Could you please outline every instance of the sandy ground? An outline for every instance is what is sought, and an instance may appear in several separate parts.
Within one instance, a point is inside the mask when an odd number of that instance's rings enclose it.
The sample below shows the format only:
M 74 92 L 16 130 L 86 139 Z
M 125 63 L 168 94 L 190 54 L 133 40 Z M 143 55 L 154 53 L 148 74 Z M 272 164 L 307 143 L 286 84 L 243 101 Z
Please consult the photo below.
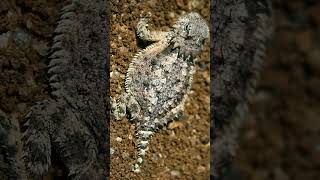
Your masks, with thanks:
M 204 51 L 201 55 L 197 64 L 197 72 L 193 83 L 192 94 L 189 101 L 186 104 L 186 108 L 184 114 L 184 120 L 171 124 L 166 130 L 161 130 L 152 138 L 151 142 L 145 163 L 142 168 L 142 172 L 138 174 L 131 172 L 131 166 L 135 161 L 137 152 L 135 138 L 135 127 L 126 119 L 111 122 L 111 143 L 114 153 L 111 157 L 111 179 L 208 179 L 210 172 L 210 167 L 209 163 L 210 157 L 210 136 L 209 109 L 210 101 L 209 97 L 210 83 L 210 60 L 209 43 L 207 43 Z M 111 69 L 114 75 L 111 79 L 111 96 L 118 96 L 124 89 L 124 78 L 129 64 L 135 54 L 145 46 L 138 40 L 135 34 L 135 27 L 142 12 L 152 12 L 152 19 L 150 22 L 151 29 L 164 30 L 168 30 L 174 23 L 179 16 L 192 10 L 199 12 L 209 23 L 209 1 L 154 1 L 154 0 L 142 2 L 130 1 L 119 1 L 111 0 L 111 15 Z

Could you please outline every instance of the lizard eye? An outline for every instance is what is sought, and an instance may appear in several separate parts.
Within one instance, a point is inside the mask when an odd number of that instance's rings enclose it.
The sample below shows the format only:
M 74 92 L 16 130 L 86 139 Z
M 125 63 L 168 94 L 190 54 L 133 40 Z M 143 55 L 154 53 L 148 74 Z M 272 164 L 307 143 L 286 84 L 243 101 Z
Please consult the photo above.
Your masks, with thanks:
M 189 31 L 189 24 L 185 26 L 184 29 L 185 31 Z

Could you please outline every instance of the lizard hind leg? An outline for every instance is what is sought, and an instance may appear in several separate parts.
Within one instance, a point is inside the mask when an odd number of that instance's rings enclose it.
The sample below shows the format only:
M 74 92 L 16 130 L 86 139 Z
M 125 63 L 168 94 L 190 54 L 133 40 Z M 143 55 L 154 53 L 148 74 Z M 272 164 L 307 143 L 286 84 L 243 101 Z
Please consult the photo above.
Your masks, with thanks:
M 139 119 L 140 109 L 141 111 L 139 103 L 136 100 L 133 96 L 129 96 L 128 99 L 128 105 L 127 105 L 129 113 L 130 113 L 130 118 L 128 119 L 132 122 L 136 122 Z

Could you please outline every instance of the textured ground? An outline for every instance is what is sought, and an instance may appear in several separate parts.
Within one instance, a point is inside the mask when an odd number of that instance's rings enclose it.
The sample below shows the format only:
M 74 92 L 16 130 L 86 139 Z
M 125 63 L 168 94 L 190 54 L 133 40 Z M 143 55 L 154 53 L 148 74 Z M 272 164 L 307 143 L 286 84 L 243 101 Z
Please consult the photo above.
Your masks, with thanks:
M 152 138 L 147 155 L 147 158 L 140 174 L 131 173 L 131 165 L 135 162 L 137 150 L 135 144 L 135 136 L 134 125 L 130 124 L 127 119 L 111 123 L 111 146 L 115 151 L 111 158 L 111 179 L 208 179 L 210 166 L 209 165 L 210 152 L 209 143 L 210 139 L 209 106 L 210 101 L 209 96 L 210 75 L 209 70 L 209 46 L 207 42 L 206 47 L 199 60 L 193 86 L 193 93 L 186 107 L 185 115 L 185 119 L 179 122 L 169 125 L 169 129 L 160 131 Z M 153 0 L 140 2 L 136 1 L 112 0 L 111 13 L 111 69 L 113 73 L 111 80 L 111 96 L 118 96 L 124 89 L 124 77 L 129 64 L 133 57 L 141 48 L 145 47 L 138 42 L 135 33 L 135 26 L 142 12 L 151 12 L 153 15 L 150 23 L 151 28 L 164 30 L 168 30 L 169 28 L 181 14 L 194 10 L 198 12 L 209 22 L 209 1 L 160 1 Z
M 274 0 L 275 18 L 275 35 L 268 54 L 268 61 L 263 71 L 256 97 L 251 105 L 251 112 L 247 120 L 244 125 L 240 138 L 240 147 L 238 156 L 236 160 L 237 166 L 244 180 L 312 180 L 319 179 L 320 171 L 320 123 L 319 119 L 320 113 L 320 22 L 320 1 L 310 1 L 296 0 L 292 1 L 278 0 Z

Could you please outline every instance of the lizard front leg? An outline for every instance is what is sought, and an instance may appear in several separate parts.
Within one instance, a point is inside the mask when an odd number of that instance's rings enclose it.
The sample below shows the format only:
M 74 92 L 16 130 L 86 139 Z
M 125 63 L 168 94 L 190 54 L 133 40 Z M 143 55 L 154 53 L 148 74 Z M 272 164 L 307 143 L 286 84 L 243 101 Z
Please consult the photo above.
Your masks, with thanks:
M 139 38 L 145 41 L 159 41 L 165 39 L 166 35 L 167 37 L 168 32 L 158 31 L 150 31 L 148 28 L 148 22 L 150 18 L 151 14 L 150 13 L 146 16 L 141 16 L 141 17 L 138 23 L 136 28 L 137 34 Z
M 127 111 L 129 111 L 130 115 L 130 116 L 129 120 L 132 121 L 136 120 L 140 111 L 140 106 L 136 100 L 131 96 L 127 93 L 122 93 L 117 99 L 113 99 L 111 103 L 112 109 L 112 113 L 114 117 L 116 120 L 120 120 L 127 115 Z

